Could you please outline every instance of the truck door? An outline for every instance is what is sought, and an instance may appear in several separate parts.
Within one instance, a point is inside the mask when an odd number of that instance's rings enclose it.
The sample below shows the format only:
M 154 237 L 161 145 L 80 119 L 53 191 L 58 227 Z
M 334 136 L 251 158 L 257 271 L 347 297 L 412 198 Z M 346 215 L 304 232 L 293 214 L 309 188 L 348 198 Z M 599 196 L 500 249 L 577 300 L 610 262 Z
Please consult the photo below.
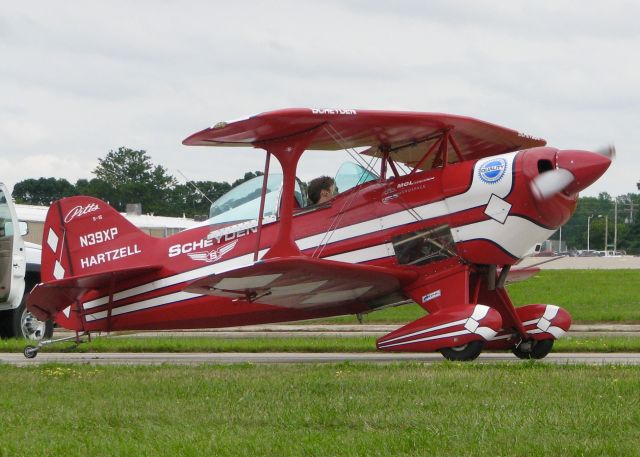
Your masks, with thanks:
M 17 218 L 11 197 L 8 193 L 4 184 L 0 183 L 0 310 L 16 308 L 21 302 L 25 286 L 24 281 L 26 266 L 24 247 Z

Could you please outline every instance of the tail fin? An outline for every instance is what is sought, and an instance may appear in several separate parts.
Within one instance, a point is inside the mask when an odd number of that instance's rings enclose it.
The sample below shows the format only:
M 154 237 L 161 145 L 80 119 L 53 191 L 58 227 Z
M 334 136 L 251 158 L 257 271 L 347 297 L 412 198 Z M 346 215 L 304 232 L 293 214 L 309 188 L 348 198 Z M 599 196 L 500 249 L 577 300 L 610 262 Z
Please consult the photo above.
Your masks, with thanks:
M 84 196 L 79 196 L 62 199 L 53 203 L 48 211 L 44 228 L 42 254 L 41 277 L 43 282 L 59 280 L 76 276 L 94 275 L 119 269 L 136 267 L 145 264 L 144 254 L 151 252 L 155 240 L 137 228 L 108 204 L 96 198 Z

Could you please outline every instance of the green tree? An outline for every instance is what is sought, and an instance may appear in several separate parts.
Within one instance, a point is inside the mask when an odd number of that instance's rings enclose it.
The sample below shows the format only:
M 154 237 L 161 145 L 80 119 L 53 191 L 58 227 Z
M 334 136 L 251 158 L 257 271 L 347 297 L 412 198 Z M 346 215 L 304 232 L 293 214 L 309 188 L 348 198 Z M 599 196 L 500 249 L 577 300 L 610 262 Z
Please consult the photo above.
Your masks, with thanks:
M 65 179 L 55 178 L 51 177 L 47 178 L 42 177 L 37 179 L 32 178 L 21 181 L 14 186 L 13 197 L 17 203 L 48 206 L 54 201 L 69 196 L 76 195 L 75 187 Z
M 121 146 L 117 151 L 110 150 L 104 159 L 98 159 L 99 164 L 93 172 L 97 179 L 110 185 L 115 189 L 114 199 L 109 203 L 120 211 L 124 211 L 127 203 L 141 203 L 144 212 L 162 215 L 171 215 L 175 210 L 172 206 L 171 192 L 177 183 L 174 177 L 168 174 L 166 169 L 159 165 L 154 166 L 149 155 L 143 150 L 135 150 Z
M 94 178 L 90 180 L 84 179 L 78 180 L 75 185 L 77 194 L 80 195 L 86 195 L 98 198 L 110 204 L 114 201 L 118 200 L 118 194 L 116 189 L 110 184 L 98 178 Z

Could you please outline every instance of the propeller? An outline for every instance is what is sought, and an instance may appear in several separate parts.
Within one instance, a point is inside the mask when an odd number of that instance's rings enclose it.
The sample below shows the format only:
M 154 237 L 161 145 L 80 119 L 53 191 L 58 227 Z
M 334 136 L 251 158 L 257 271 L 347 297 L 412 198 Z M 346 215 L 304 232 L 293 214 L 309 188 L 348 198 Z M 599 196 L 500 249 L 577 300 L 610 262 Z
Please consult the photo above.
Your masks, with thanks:
M 611 144 L 610 144 L 605 147 L 599 149 L 595 151 L 595 152 L 608 158 L 612 161 L 615 159 L 616 155 L 616 150 L 615 145 Z
M 577 193 L 591 184 L 601 176 L 615 158 L 616 151 L 614 145 L 610 144 L 593 152 L 585 151 L 566 150 L 558 151 L 556 157 L 556 168 L 539 174 L 530 183 L 532 193 L 537 200 L 545 200 L 564 190 L 570 194 Z
M 574 181 L 574 175 L 568 170 L 559 168 L 542 173 L 535 177 L 531 182 L 531 189 L 534 196 L 537 200 L 545 200 L 551 197 L 565 188 Z

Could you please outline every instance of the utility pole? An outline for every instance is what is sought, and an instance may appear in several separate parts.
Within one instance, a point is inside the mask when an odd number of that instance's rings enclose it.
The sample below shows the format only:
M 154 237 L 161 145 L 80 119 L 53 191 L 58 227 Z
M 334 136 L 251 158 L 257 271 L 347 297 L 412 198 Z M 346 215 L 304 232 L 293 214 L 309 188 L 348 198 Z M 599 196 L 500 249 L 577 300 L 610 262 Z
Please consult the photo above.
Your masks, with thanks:
M 605 249 L 604 247 L 605 252 L 605 256 L 608 256 L 608 215 L 605 215 Z
M 617 215 L 618 203 L 618 199 L 616 196 L 615 200 L 614 211 L 614 250 L 613 254 L 616 255 L 617 247 Z
M 559 231 L 559 242 L 558 253 L 561 253 L 562 251 L 562 226 L 560 226 Z

